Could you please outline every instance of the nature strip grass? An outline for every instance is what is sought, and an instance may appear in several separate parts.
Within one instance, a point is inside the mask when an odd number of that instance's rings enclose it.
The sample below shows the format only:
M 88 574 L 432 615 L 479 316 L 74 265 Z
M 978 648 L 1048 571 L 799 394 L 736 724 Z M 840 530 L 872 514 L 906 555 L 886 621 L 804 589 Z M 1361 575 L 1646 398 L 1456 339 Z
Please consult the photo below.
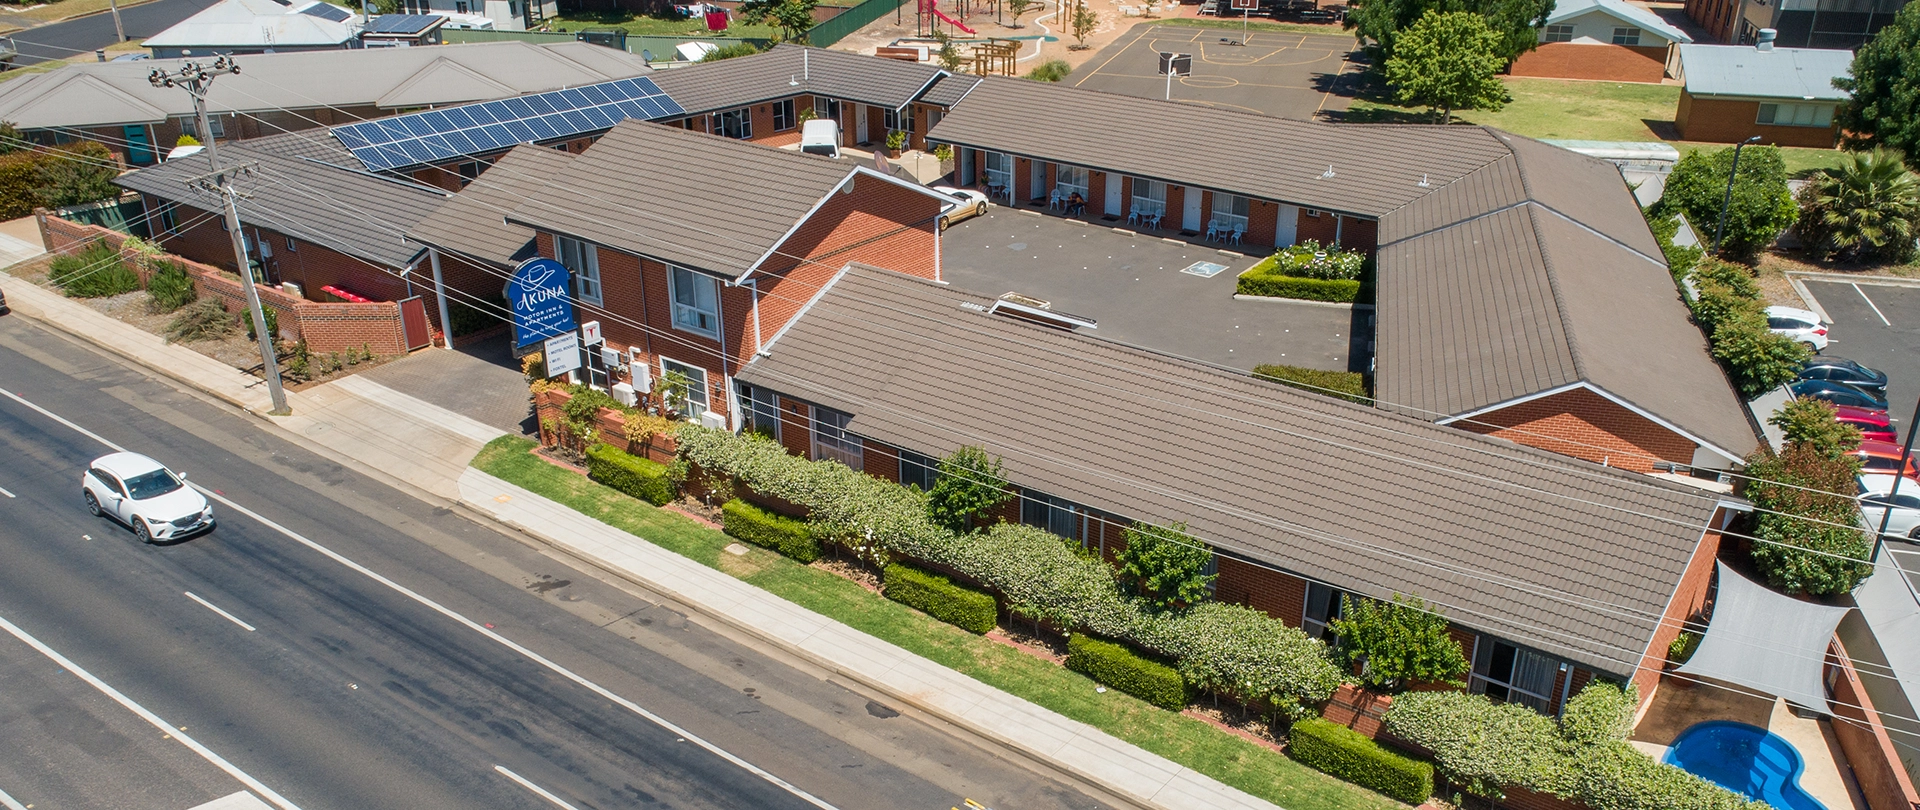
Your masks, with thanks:
M 533 456 L 534 441 L 520 437 L 503 437 L 488 444 L 474 459 L 472 466 L 698 562 L 717 569 L 862 632 L 873 635 L 996 688 L 1092 726 L 1219 781 L 1291 810 L 1384 810 L 1405 806 L 1388 798 L 1306 768 L 1280 754 L 1192 718 L 1158 709 L 1115 690 L 1100 693 L 1089 679 L 999 643 L 976 636 L 888 600 L 828 571 L 802 565 L 764 549 L 749 547 L 747 555 L 736 556 L 723 551 L 735 540 L 680 514 L 655 508 Z

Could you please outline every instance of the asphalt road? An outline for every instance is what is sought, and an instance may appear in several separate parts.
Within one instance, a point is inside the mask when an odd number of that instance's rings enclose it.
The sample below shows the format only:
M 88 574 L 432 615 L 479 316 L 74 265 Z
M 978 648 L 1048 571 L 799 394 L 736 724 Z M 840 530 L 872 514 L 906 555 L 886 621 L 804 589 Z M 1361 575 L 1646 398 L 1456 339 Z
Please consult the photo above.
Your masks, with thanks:
M 0 394 L 0 603 L 0 616 L 294 805 L 307 810 L 380 808 L 948 808 L 971 796 L 1001 810 L 1106 806 L 1078 788 L 914 713 L 899 711 L 802 666 L 763 654 L 640 591 L 595 579 L 491 525 L 415 499 L 281 440 L 245 418 L 14 317 L 0 318 L 0 388 L 189 475 L 193 482 L 261 515 L 261 521 L 216 500 L 217 531 L 175 545 L 142 547 L 126 529 L 84 513 L 76 481 L 87 460 L 108 451 L 97 440 Z M 241 789 L 244 784 L 87 686 L 41 652 L 0 631 L 0 731 L 23 756 L 0 757 L 0 789 L 27 806 L 187 808 Z
M 115 44 L 115 29 L 111 14 L 102 13 L 29 29 L 11 35 L 19 51 L 14 66 L 26 66 L 45 61 L 64 59 Z M 123 9 L 120 13 L 127 38 L 132 41 L 148 38 L 215 4 L 219 0 L 154 0 Z

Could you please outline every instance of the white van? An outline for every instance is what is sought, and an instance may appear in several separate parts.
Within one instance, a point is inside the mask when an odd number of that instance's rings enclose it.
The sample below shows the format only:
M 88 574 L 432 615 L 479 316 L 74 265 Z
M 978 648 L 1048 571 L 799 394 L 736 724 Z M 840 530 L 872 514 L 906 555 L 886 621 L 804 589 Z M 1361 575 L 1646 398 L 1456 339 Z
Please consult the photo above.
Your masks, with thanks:
M 800 147 L 802 152 L 839 158 L 838 144 L 840 139 L 840 131 L 838 122 L 832 119 L 816 118 L 804 122 L 801 135 Z

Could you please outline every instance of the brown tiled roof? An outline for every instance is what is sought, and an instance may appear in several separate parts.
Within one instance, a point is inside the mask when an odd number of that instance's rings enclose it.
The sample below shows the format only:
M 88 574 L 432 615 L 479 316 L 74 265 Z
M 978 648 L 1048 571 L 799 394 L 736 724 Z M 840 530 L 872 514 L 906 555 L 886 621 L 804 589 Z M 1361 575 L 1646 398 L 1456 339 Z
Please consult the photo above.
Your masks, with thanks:
M 506 223 L 504 217 L 526 199 L 532 190 L 547 185 L 571 164 L 574 156 L 563 150 L 524 144 L 506 153 L 476 179 L 406 232 L 411 240 L 509 268 L 528 256 L 534 233 L 531 227 Z
M 941 77 L 919 100 L 925 103 L 946 108 L 952 108 L 981 83 L 981 79 L 974 76 L 950 74 Z
M 1685 488 L 1120 345 L 983 312 L 995 299 L 856 265 L 818 296 L 809 311 L 739 374 L 744 381 L 850 413 L 854 434 L 937 456 L 971 444 L 1002 458 L 1013 483 L 1124 517 L 1160 523 L 1186 521 L 1194 534 L 1225 552 L 1376 598 L 1408 592 L 1442 605 L 1451 620 L 1618 675 L 1630 675 L 1715 508 L 1715 499 Z
M 1378 217 L 1507 153 L 1487 129 L 1473 127 L 1333 124 L 1293 120 L 1002 77 L 988 77 L 933 127 L 928 138 L 938 141 L 1368 217 Z
M 506 218 L 510 222 L 559 233 L 727 277 L 739 277 L 784 239 L 785 235 L 856 168 L 833 159 L 777 149 L 668 126 L 628 120 L 616 126 L 546 184 L 526 190 L 525 200 Z
M 1653 237 L 1618 171 L 1610 164 L 1546 144 L 1495 131 L 1510 153 L 1382 218 L 1377 258 L 1378 290 L 1375 391 L 1381 403 L 1430 420 L 1462 415 L 1574 384 L 1588 383 L 1737 460 L 1759 442 L 1744 409 L 1688 314 Z
M 707 112 L 801 94 L 814 94 L 897 109 L 918 98 L 943 71 L 937 67 L 840 51 L 783 44 L 763 53 L 656 72 L 650 78 L 689 113 Z

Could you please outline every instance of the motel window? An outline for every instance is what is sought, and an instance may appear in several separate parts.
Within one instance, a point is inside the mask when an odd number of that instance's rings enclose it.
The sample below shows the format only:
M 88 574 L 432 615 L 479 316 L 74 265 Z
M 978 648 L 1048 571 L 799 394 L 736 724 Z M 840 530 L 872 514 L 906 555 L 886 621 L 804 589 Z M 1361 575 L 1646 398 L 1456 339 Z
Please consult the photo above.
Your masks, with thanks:
M 1634 27 L 1614 27 L 1612 37 L 1612 45 L 1637 46 L 1640 44 L 1641 29 Z
M 1557 42 L 1571 42 L 1574 37 L 1574 26 L 1569 24 L 1546 25 L 1544 36 L 1542 41 L 1550 43 Z
M 1132 182 L 1133 199 L 1131 211 L 1144 214 L 1164 215 L 1166 210 L 1167 186 L 1164 182 L 1138 178 L 1134 178 Z
M 455 5 L 455 13 L 466 14 L 470 13 L 470 7 L 467 0 L 456 0 Z
M 207 138 L 200 132 L 196 116 L 184 116 L 178 119 L 181 133 L 203 141 Z M 225 138 L 223 117 L 219 115 L 208 115 L 209 128 L 214 138 Z
M 1084 545 L 1085 537 L 1082 519 L 1084 508 L 1074 503 L 1035 492 L 1021 492 L 1021 523 L 1048 531 L 1062 537 Z
M 1238 228 L 1243 232 L 1247 227 L 1251 201 L 1246 197 L 1215 192 L 1212 197 L 1212 219 L 1224 229 Z
M 930 492 L 938 477 L 939 460 L 915 452 L 902 450 L 899 454 L 899 483 L 904 486 L 914 486 L 925 492 Z
M 1314 218 L 1318 218 L 1322 216 L 1322 212 L 1318 209 L 1304 208 L 1300 210 L 1307 217 Z
M 915 117 L 910 107 L 905 110 L 884 109 L 883 122 L 884 126 L 888 131 L 903 130 L 909 133 L 915 132 Z
M 1764 103 L 1760 104 L 1756 123 L 1783 126 L 1827 127 L 1832 124 L 1833 105 L 1811 104 L 1782 104 Z
M 738 387 L 741 400 L 745 404 L 744 423 L 744 432 L 761 434 L 778 442 L 780 436 L 780 419 L 777 398 L 773 391 L 757 386 L 740 383 Z
M 581 302 L 597 305 L 602 303 L 601 278 L 598 265 L 597 245 L 566 237 L 555 237 L 556 258 L 571 271 L 574 296 Z
M 1063 198 L 1077 192 L 1084 198 L 1088 193 L 1088 173 L 1086 169 L 1081 167 L 1064 165 L 1058 165 L 1056 171 L 1056 189 Z
M 707 371 L 703 368 L 661 357 L 662 394 L 670 404 L 678 409 L 684 418 L 693 419 L 702 413 L 710 410 L 707 383 Z M 667 386 L 668 375 L 677 375 L 686 379 L 683 386 Z
M 712 133 L 735 139 L 750 139 L 752 135 L 751 117 L 749 107 L 715 113 L 711 116 L 710 129 Z
M 1330 623 L 1342 617 L 1342 597 L 1346 595 L 1340 590 L 1315 582 L 1308 582 L 1301 629 L 1309 636 L 1331 643 L 1335 639 Z
M 1009 153 L 992 152 L 984 152 L 983 169 L 988 185 L 1003 188 L 1010 187 L 1014 164 L 1013 158 Z
M 163 231 L 170 234 L 178 233 L 178 224 L 175 203 L 165 203 L 158 209 L 158 219 Z
M 1553 701 L 1551 694 L 1561 663 L 1552 658 L 1487 636 L 1481 636 L 1476 644 L 1470 689 L 1473 693 L 1484 694 L 1496 701 L 1525 705 L 1543 713 L 1550 713 Z
M 772 103 L 772 109 L 773 127 L 775 131 L 785 131 L 795 127 L 795 113 L 794 104 L 791 99 L 785 99 Z
M 210 115 L 208 118 L 208 126 L 211 136 L 216 139 L 225 138 L 224 123 L 223 117 L 219 115 Z
M 856 470 L 863 470 L 863 440 L 847 431 L 852 415 L 815 406 L 813 410 L 813 451 L 815 459 L 831 459 L 839 461 Z
M 297 252 L 296 242 L 290 235 L 285 238 L 285 246 L 288 253 Z
M 841 113 L 840 100 L 815 96 L 814 101 L 815 117 L 839 121 Z
M 718 280 L 680 267 L 669 267 L 670 292 L 674 303 L 672 317 L 673 327 L 711 337 L 718 337 L 719 325 Z

